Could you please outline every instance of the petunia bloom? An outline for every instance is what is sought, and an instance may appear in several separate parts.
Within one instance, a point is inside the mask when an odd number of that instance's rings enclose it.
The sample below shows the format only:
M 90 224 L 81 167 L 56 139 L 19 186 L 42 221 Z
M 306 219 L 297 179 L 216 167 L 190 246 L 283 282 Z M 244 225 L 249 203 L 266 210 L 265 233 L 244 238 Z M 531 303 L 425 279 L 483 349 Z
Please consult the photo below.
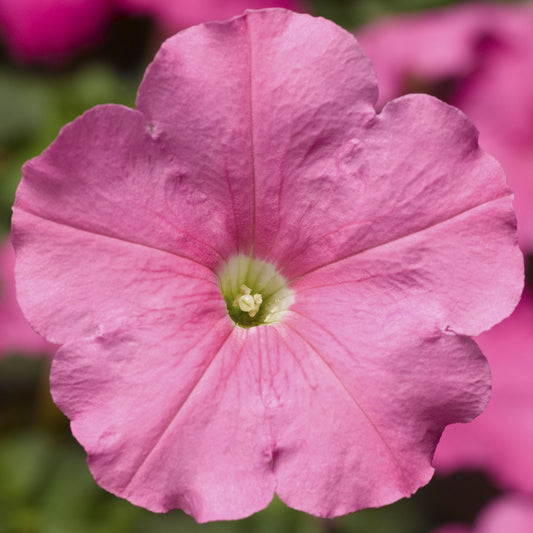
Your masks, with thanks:
M 523 263 L 517 244 L 512 198 L 499 165 L 478 147 L 475 127 L 460 111 L 429 96 L 416 95 L 394 100 L 376 115 L 377 86 L 370 62 L 352 35 L 326 20 L 276 9 L 252 12 L 223 23 L 210 23 L 187 29 L 166 41 L 145 74 L 134 110 L 116 105 L 98 106 L 63 128 L 52 146 L 25 165 L 14 208 L 13 235 L 17 256 L 19 302 L 35 328 L 50 340 L 63 345 L 54 359 L 51 377 L 52 397 L 71 420 L 72 432 L 87 450 L 90 469 L 101 487 L 156 512 L 180 507 L 200 521 L 240 518 L 266 507 L 275 492 L 291 507 L 327 517 L 388 503 L 412 493 L 432 477 L 431 456 L 444 425 L 473 418 L 485 406 L 489 393 L 489 372 L 483 355 L 471 339 L 509 314 L 517 303 L 523 282 Z
M 533 120 L 533 5 L 526 3 L 503 4 L 476 2 L 409 16 L 395 17 L 379 21 L 356 33 L 358 38 L 373 62 L 377 71 L 382 103 L 407 92 L 418 91 L 431 92 L 463 110 L 474 122 L 479 130 L 481 146 L 498 159 L 502 165 L 514 192 L 520 242 L 522 250 L 532 253 L 533 247 Z
M 18 305 L 15 294 L 15 277 L 14 273 L 15 261 L 15 254 L 10 243 L 6 241 L 0 244 L 0 356 L 14 353 L 28 355 L 52 355 L 58 347 L 47 342 L 30 327 Z
M 0 38 L 4 41 L 12 55 L 17 59 L 24 62 L 59 63 L 69 58 L 80 49 L 84 48 L 101 38 L 114 12 L 113 2 L 106 0 L 0 0 Z
M 240 14 L 247 9 L 256 9 L 268 7 L 281 7 L 289 9 L 297 9 L 302 7 L 304 0 L 116 0 L 127 12 L 138 13 L 154 16 L 164 29 L 173 33 L 186 27 L 210 20 L 224 20 Z
M 507 531 L 514 533 L 531 533 L 533 530 L 533 501 L 529 498 L 517 495 L 507 495 L 493 502 L 486 508 L 482 512 L 478 518 L 473 528 L 460 525 L 455 525 L 445 526 L 432 532 L 434 533 L 501 533 Z
M 480 468 L 489 472 L 504 487 L 533 493 L 533 457 L 531 451 L 533 447 L 533 390 L 532 386 L 533 364 L 533 296 L 527 289 L 512 316 L 476 339 L 489 363 L 492 375 L 492 397 L 484 413 L 470 424 L 449 426 L 445 431 L 436 452 L 434 464 L 441 472 L 448 472 L 460 468 Z

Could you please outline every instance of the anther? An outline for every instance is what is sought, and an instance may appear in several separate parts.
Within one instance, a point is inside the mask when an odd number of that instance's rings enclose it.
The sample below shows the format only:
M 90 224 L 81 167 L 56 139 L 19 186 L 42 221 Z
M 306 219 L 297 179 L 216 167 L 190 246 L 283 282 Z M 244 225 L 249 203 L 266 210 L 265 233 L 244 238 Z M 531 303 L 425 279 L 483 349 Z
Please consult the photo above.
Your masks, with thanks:
M 248 313 L 251 318 L 255 317 L 259 310 L 262 302 L 262 294 L 256 294 L 252 295 L 250 288 L 243 284 L 240 289 L 241 291 L 239 295 L 235 298 L 232 304 L 235 307 L 239 307 L 241 311 Z

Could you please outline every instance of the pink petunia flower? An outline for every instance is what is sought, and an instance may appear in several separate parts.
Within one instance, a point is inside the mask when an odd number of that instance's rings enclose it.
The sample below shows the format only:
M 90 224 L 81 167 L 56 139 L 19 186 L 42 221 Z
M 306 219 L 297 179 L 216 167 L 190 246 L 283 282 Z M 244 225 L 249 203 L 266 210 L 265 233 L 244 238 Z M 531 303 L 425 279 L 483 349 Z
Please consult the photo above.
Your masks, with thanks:
M 269 7 L 280 7 L 290 9 L 302 9 L 304 0 L 117 0 L 118 5 L 122 6 L 127 12 L 134 12 L 154 16 L 165 30 L 172 33 L 189 26 L 212 20 L 224 20 L 240 14 L 247 9 L 257 9 Z
M 513 495 L 507 495 L 493 502 L 481 513 L 472 529 L 461 525 L 456 525 L 445 526 L 432 532 L 434 533 L 501 533 L 505 532 L 520 533 L 531 533 L 533 530 L 533 501 L 523 496 Z
M 493 378 L 493 390 L 490 402 L 485 412 L 470 424 L 448 426 L 436 451 L 434 464 L 442 473 L 465 467 L 483 468 L 492 474 L 503 486 L 533 493 L 533 395 L 532 381 L 533 363 L 533 295 L 526 291 L 513 315 L 476 339 L 489 362 Z
M 358 32 L 358 38 L 375 65 L 380 86 L 381 104 L 406 92 L 420 91 L 431 92 L 463 110 L 474 122 L 479 129 L 481 146 L 496 157 L 502 165 L 514 192 L 520 242 L 524 251 L 533 252 L 533 124 L 533 5 L 528 3 L 502 4 L 481 2 L 460 5 L 423 14 L 392 18 L 380 21 Z
M 114 12 L 113 2 L 109 0 L 0 0 L 0 38 L 4 41 L 12 55 L 17 59 L 24 62 L 59 63 L 68 59 L 81 48 L 85 48 L 101 38 Z
M 58 347 L 47 342 L 30 327 L 18 305 L 15 294 L 15 277 L 14 273 L 15 255 L 11 244 L 7 241 L 0 244 L 0 356 L 13 353 L 28 355 L 52 355 Z
M 51 378 L 53 398 L 71 420 L 73 433 L 87 450 L 90 469 L 100 486 L 156 512 L 180 507 L 200 521 L 241 518 L 267 506 L 275 492 L 291 507 L 327 517 L 388 503 L 415 491 L 432 477 L 431 456 L 444 425 L 473 418 L 484 406 L 490 393 L 487 364 L 470 335 L 477 335 L 512 312 L 522 288 L 523 264 L 516 242 L 512 197 L 498 164 L 478 148 L 475 129 L 460 111 L 426 95 L 409 96 L 390 102 L 378 116 L 375 111 L 377 88 L 370 62 L 351 35 L 327 20 L 274 9 L 252 12 L 224 23 L 209 23 L 186 30 L 165 42 L 147 71 L 138 93 L 137 111 L 117 105 L 97 106 L 64 128 L 44 154 L 26 163 L 14 207 L 13 236 L 17 254 L 19 301 L 32 324 L 51 341 L 63 344 L 54 360 Z

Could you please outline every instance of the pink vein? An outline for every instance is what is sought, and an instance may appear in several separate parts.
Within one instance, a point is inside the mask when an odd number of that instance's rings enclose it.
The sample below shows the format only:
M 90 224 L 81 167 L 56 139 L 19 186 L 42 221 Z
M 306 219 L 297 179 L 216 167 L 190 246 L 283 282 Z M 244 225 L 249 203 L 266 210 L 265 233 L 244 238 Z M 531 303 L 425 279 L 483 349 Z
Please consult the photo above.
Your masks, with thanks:
M 364 220 L 350 223 L 344 225 L 321 236 L 310 243 L 303 246 L 297 251 L 294 253 L 293 257 L 288 260 L 284 265 L 284 269 L 285 269 L 296 260 L 301 253 L 310 248 L 316 245 L 322 241 L 347 229 L 353 227 L 361 226 L 369 221 Z M 301 225 L 301 220 L 305 214 L 305 212 L 300 219 L 297 225 Z M 370 226 L 372 226 L 372 222 L 370 222 Z
M 253 216 L 252 225 L 252 247 L 255 242 L 256 228 L 256 167 L 255 163 L 254 120 L 253 91 L 252 70 L 253 72 L 253 52 L 252 39 L 250 29 L 249 17 L 246 19 L 247 37 L 249 56 L 249 108 L 250 116 L 251 138 L 251 153 L 252 175 Z
M 337 281 L 329 283 L 323 283 L 318 285 L 299 287 L 298 290 L 298 294 L 311 290 L 329 287 L 363 282 L 375 279 L 388 278 L 395 275 L 416 272 L 415 269 L 406 268 L 399 270 L 393 270 L 389 272 L 386 272 L 374 274 L 370 274 L 366 276 L 355 279 L 350 279 L 342 281 Z M 292 308 L 291 311 L 295 311 Z
M 240 241 L 239 230 L 237 220 L 237 216 L 235 204 L 235 199 L 231 185 L 229 174 L 227 166 L 227 161 L 225 167 L 225 171 L 224 173 L 227 186 L 231 201 L 233 214 L 235 234 L 235 238 L 238 252 L 240 250 Z
M 212 250 L 216 254 L 224 261 L 226 261 L 226 259 L 221 252 L 211 245 L 205 242 L 194 237 L 165 218 L 160 214 L 151 210 L 148 210 L 153 216 L 158 218 L 162 221 L 170 226 L 174 230 L 178 232 L 187 238 L 203 246 Z
M 172 425 L 198 385 L 202 380 L 216 358 L 230 337 L 234 330 L 234 328 L 232 328 L 217 349 L 215 350 L 213 355 L 196 381 L 192 383 L 192 385 L 185 397 L 177 407 L 174 414 L 171 417 L 157 437 L 149 452 L 142 459 L 138 466 L 134 468 L 134 472 L 122 490 L 123 492 L 127 490 L 143 466 L 149 459 Z M 185 357 L 205 339 L 205 336 L 201 336 L 195 344 L 188 349 L 186 353 L 182 356 L 181 361 Z M 211 331 L 213 331 L 220 322 L 228 318 L 225 316 L 216 322 Z
M 261 334 L 262 329 L 258 326 L 257 331 L 257 345 L 259 369 L 259 385 L 261 394 L 261 398 L 264 410 L 264 423 L 268 429 L 268 434 L 270 438 L 270 462 L 272 462 L 271 470 L 274 470 L 274 453 L 276 446 L 276 440 L 272 424 L 267 415 L 269 408 L 265 403 L 263 385 L 263 354 L 265 350 L 261 342 L 264 338 Z M 269 380 L 268 386 L 273 389 L 273 378 L 270 358 L 267 353 Z M 274 477 L 275 488 L 277 485 L 277 479 Z M 266 334 L 267 341 L 268 343 L 268 337 Z M 266 350 L 268 353 L 268 345 Z
M 333 264 L 338 263 L 364 253 L 402 240 L 409 237 L 446 223 L 467 213 L 495 202 L 497 202 L 512 195 L 512 192 L 480 203 L 476 205 L 465 208 L 465 209 L 446 218 L 429 224 L 419 229 L 414 230 L 409 233 L 400 235 L 368 247 L 335 259 L 313 268 L 292 278 L 288 283 L 289 284 L 304 276 L 327 267 Z M 318 239 L 311 245 L 314 245 L 322 239 Z M 342 228 L 337 231 L 342 231 Z
M 407 488 L 408 485 L 403 467 L 390 446 L 379 429 L 359 402 L 346 386 L 340 377 L 322 354 L 310 341 L 295 328 L 286 321 L 285 325 L 301 338 L 303 342 L 309 346 L 312 351 L 316 353 L 323 363 L 329 370 L 348 396 L 353 402 L 376 433 L 388 451 L 391 457 L 396 464 Z M 354 357 L 352 353 L 350 352 L 341 344 L 337 340 L 333 335 L 319 324 L 298 312 L 303 318 L 306 318 L 324 331 L 342 347 L 350 356 Z
M 278 190 L 277 208 L 278 216 L 276 217 L 277 223 L 276 231 L 274 233 L 271 238 L 271 244 L 265 258 L 265 261 L 270 261 L 270 256 L 274 248 L 280 232 L 281 226 L 281 210 L 283 191 L 285 183 L 285 174 L 280 164 L 280 180 Z
M 193 263 L 202 267 L 212 273 L 210 268 L 196 260 L 191 258 L 166 249 L 157 247 L 152 245 L 124 238 L 106 234 L 85 228 L 78 227 L 61 221 L 50 219 L 29 211 L 19 208 L 14 208 L 14 211 L 18 210 L 28 215 L 63 227 L 104 238 L 142 247 L 152 250 L 165 253 Z M 201 281 L 208 281 L 207 279 L 201 278 L 195 278 Z
M 212 280 L 205 278 L 200 278 L 196 276 L 189 274 L 178 272 L 172 270 L 154 269 L 147 268 L 141 267 L 139 270 L 144 273 L 151 274 L 151 275 L 158 274 L 163 274 L 159 277 L 153 276 L 149 281 L 164 281 L 173 280 L 177 276 L 183 277 L 199 281 L 204 281 L 210 283 L 220 290 L 219 284 Z M 200 296 L 213 296 L 210 292 Z M 140 282 L 145 281 L 142 279 L 132 280 L 135 282 Z M 195 291 L 194 295 L 196 296 L 199 294 Z
M 302 364 L 301 360 L 297 357 L 294 351 L 287 342 L 282 336 L 278 329 L 274 329 L 274 330 L 277 334 L 280 340 L 285 346 L 290 353 L 300 369 L 301 372 L 307 382 L 312 389 L 316 388 L 309 382 L 309 378 L 306 371 Z

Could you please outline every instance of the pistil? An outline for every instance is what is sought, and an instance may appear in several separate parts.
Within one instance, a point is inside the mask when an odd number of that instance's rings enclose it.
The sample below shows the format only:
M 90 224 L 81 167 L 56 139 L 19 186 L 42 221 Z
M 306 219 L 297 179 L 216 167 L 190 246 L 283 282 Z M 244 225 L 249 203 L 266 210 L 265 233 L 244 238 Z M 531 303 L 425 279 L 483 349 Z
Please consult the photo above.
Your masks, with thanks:
M 246 255 L 240 254 L 232 257 L 223 265 L 217 274 L 219 279 L 220 288 L 225 301 L 229 315 L 236 325 L 245 328 L 270 324 L 282 321 L 284 315 L 294 301 L 293 291 L 288 287 L 285 278 L 276 271 L 275 265 Z

